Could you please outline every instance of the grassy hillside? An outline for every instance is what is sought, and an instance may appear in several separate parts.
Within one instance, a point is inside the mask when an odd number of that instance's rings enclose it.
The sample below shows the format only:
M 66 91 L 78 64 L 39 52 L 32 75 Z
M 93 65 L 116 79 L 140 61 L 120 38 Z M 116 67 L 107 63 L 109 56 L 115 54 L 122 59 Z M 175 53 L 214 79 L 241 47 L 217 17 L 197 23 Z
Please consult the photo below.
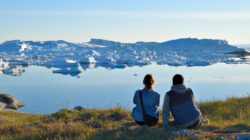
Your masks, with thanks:
M 181 139 L 234 139 L 236 135 L 243 133 L 250 133 L 250 96 L 243 98 L 230 98 L 225 101 L 204 102 L 200 103 L 200 108 L 203 114 L 203 117 L 209 119 L 210 123 L 191 130 L 193 132 L 197 132 L 197 135 L 190 135 L 192 134 L 185 135 L 179 134 L 177 135 L 171 134 L 171 131 L 181 129 L 171 124 L 165 131 L 161 127 L 161 119 L 158 125 L 154 127 L 140 126 L 136 125 L 130 116 L 130 111 L 122 109 L 121 107 L 106 109 L 90 109 L 71 110 L 63 109 L 53 114 L 45 115 L 23 113 L 11 112 L 10 111 L 4 112 L 0 112 L 0 139 L 4 140 L 7 139 L 36 139 L 34 140 L 43 139 L 143 139 L 172 139 L 176 140 Z

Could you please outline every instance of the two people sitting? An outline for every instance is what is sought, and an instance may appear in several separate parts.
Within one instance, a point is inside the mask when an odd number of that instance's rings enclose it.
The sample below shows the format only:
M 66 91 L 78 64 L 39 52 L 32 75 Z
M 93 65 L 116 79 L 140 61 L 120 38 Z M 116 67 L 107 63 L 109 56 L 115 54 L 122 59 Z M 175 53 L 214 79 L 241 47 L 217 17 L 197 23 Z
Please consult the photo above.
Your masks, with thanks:
M 202 119 L 201 113 L 198 107 L 195 102 L 194 97 L 192 90 L 184 85 L 184 78 L 181 74 L 176 74 L 173 78 L 173 84 L 170 90 L 165 95 L 163 106 L 162 119 L 163 122 L 162 125 L 163 128 L 167 128 L 169 121 L 170 111 L 172 115 L 177 126 L 189 128 L 193 128 L 200 124 Z M 144 78 L 143 83 L 146 87 L 142 90 L 137 90 L 134 96 L 133 101 L 136 106 L 133 110 L 131 115 L 135 120 L 136 124 L 142 125 L 147 124 L 145 125 L 152 126 L 157 124 L 159 117 L 159 113 L 156 111 L 160 104 L 160 94 L 153 90 L 153 86 L 155 82 L 154 78 L 151 74 L 147 74 Z

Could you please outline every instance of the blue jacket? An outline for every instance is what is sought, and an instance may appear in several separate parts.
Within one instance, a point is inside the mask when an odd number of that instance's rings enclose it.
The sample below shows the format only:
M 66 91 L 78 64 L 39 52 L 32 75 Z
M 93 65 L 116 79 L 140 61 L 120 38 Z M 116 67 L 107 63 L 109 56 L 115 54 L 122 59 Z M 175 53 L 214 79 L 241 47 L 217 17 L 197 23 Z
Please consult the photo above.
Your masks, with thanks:
M 152 116 L 156 117 L 159 116 L 157 109 L 160 103 L 160 94 L 152 90 L 153 91 L 150 91 L 146 88 L 145 87 L 142 91 L 142 98 L 144 105 L 144 110 L 146 114 Z M 143 118 L 141 105 L 139 91 L 138 89 L 135 93 L 133 100 L 133 103 L 137 105 L 133 108 L 131 116 L 133 118 L 137 121 L 142 122 L 144 121 Z

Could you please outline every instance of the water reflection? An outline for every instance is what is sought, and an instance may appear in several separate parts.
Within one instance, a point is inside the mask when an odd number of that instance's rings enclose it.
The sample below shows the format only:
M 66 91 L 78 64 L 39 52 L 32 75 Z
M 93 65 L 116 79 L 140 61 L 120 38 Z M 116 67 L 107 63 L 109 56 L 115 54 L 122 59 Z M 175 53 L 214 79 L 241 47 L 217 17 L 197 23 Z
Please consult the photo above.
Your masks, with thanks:
M 61 74 L 54 74 L 51 72 L 59 69 L 53 67 L 49 68 L 34 66 L 27 67 L 25 72 L 21 77 L 2 75 L 0 77 L 0 91 L 10 94 L 27 105 L 25 107 L 20 109 L 19 112 L 44 113 L 49 113 L 54 112 L 65 106 L 70 108 L 78 105 L 82 105 L 89 108 L 93 108 L 96 107 L 101 108 L 113 106 L 119 104 L 124 107 L 130 109 L 133 107 L 132 98 L 133 100 L 134 91 L 143 87 L 142 80 L 145 74 L 152 73 L 155 77 L 156 81 L 155 90 L 161 94 L 161 104 L 166 91 L 170 89 L 172 76 L 177 73 L 183 74 L 185 78 L 185 84 L 193 89 L 196 100 L 201 101 L 224 99 L 234 96 L 247 96 L 250 92 L 250 65 L 246 64 L 220 64 L 222 63 L 203 67 L 191 67 L 183 66 L 177 67 L 153 64 L 142 67 L 136 66 L 123 69 L 114 69 L 110 70 L 107 68 L 94 66 L 96 67 L 93 69 L 87 69 L 82 73 L 78 73 L 79 79 L 71 76 L 65 76 Z M 82 67 L 87 67 L 90 65 L 84 65 L 83 63 Z
M 104 68 L 108 70 L 123 69 L 127 68 L 128 67 L 140 67 L 155 64 L 154 62 L 152 63 L 116 63 L 112 64 L 108 63 L 83 63 L 79 62 L 67 63 L 66 64 L 64 60 L 57 60 L 56 63 L 49 63 L 41 65 L 36 65 L 42 67 L 51 68 L 53 69 L 52 73 L 56 74 L 69 75 L 73 77 L 77 77 L 78 76 L 83 72 L 89 69 Z M 33 66 L 26 63 L 22 61 L 9 61 L 9 63 L 5 63 L 0 58 L 0 75 L 2 74 L 14 76 L 20 76 L 24 74 L 25 73 L 25 69 L 31 66 Z M 229 59 L 229 60 L 223 63 L 228 64 L 235 64 L 233 63 L 239 64 L 243 63 L 244 64 L 249 64 L 250 58 L 250 56 L 237 56 L 239 57 L 234 57 Z M 195 62 L 196 65 L 193 65 L 194 62 L 190 61 L 185 64 L 184 66 L 190 67 L 201 66 L 208 66 L 212 64 L 208 63 L 206 64 L 202 62 L 200 63 L 196 61 Z M 176 67 L 183 66 L 173 62 L 174 63 L 169 63 L 168 66 L 174 66 Z M 157 65 L 167 65 L 164 63 L 157 63 Z

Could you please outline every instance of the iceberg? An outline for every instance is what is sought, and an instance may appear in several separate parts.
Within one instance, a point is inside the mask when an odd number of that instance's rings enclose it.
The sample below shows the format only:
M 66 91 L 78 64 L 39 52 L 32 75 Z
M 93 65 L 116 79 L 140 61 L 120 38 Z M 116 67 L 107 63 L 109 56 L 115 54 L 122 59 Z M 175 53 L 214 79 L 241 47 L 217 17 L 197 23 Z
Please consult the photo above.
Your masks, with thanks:
M 16 76 L 20 76 L 25 72 L 24 68 L 32 65 L 43 66 L 49 68 L 55 68 L 52 73 L 58 73 L 66 75 L 76 76 L 85 70 L 99 67 L 103 67 L 109 69 L 122 69 L 128 67 L 149 65 L 155 63 L 159 65 L 182 66 L 205 66 L 221 62 L 219 63 L 235 64 L 244 63 L 249 64 L 250 53 L 245 49 L 230 45 L 225 40 L 207 39 L 185 38 L 162 42 L 146 42 L 124 43 L 100 39 L 92 39 L 88 42 L 74 43 L 61 40 L 53 41 L 25 41 L 17 40 L 7 41 L 1 44 L 0 45 L 0 73 Z

